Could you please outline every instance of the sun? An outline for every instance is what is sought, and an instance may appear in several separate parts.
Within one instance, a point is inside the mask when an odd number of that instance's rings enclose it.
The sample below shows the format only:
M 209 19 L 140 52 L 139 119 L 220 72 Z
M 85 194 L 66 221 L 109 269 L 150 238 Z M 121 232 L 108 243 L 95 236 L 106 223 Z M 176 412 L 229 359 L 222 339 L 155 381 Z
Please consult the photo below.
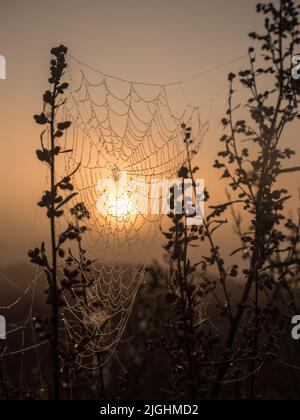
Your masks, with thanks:
M 128 216 L 132 215 L 135 211 L 135 207 L 134 204 L 127 194 L 123 194 L 122 196 L 113 197 L 110 201 L 108 209 L 108 213 L 112 216 L 119 217 Z
M 136 186 L 132 187 L 128 180 L 127 173 L 116 168 L 112 170 L 111 178 L 102 178 L 97 185 L 97 191 L 100 192 L 96 205 L 98 212 L 104 217 L 112 217 L 121 221 L 129 220 L 131 217 L 140 213 L 139 208 L 139 192 Z

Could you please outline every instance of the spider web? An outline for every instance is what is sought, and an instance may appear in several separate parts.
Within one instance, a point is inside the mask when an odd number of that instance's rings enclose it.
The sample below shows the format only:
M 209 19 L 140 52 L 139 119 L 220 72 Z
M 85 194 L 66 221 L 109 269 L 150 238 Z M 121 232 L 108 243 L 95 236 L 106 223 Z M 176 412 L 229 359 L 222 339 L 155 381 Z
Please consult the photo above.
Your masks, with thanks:
M 115 242 L 126 241 L 126 246 L 131 246 L 137 241 L 142 224 L 153 220 L 147 216 L 142 218 L 137 215 L 134 219 L 128 214 L 121 214 L 117 222 L 99 214 L 96 204 L 99 196 L 96 186 L 100 179 L 115 178 L 117 172 L 126 171 L 129 176 L 149 182 L 153 179 L 167 179 L 176 176 L 178 170 L 186 160 L 186 148 L 183 141 L 183 123 L 192 127 L 195 151 L 202 145 L 203 131 L 198 108 L 188 105 L 177 115 L 170 105 L 168 90 L 174 85 L 150 85 L 124 81 L 84 68 L 77 69 L 77 80 L 77 89 L 72 66 L 70 74 L 71 93 L 65 108 L 66 113 L 65 117 L 72 121 L 73 133 L 68 132 L 65 138 L 65 147 L 72 150 L 72 154 L 66 154 L 64 170 L 72 172 L 79 164 L 81 169 L 75 174 L 75 183 L 91 215 L 90 225 L 93 231 L 97 233 L 97 242 L 111 246 L 111 239 Z M 181 97 L 177 101 L 177 106 L 182 104 L 182 94 L 179 85 L 174 86 Z M 107 235 L 103 227 L 104 226 L 114 235 Z M 156 216 L 154 222 L 158 221 Z
M 177 84 L 162 85 L 137 83 L 106 75 L 81 63 L 73 58 L 69 70 L 69 95 L 63 109 L 63 120 L 72 121 L 71 129 L 67 130 L 64 139 L 64 149 L 72 152 L 66 153 L 61 174 L 72 173 L 78 169 L 72 178 L 75 190 L 79 193 L 74 202 L 69 203 L 70 208 L 79 202 L 84 202 L 90 217 L 85 223 L 88 227 L 88 233 L 84 248 L 98 260 L 93 266 L 93 279 L 83 293 L 72 290 L 72 299 L 66 298 L 66 307 L 64 311 L 64 320 L 67 331 L 79 347 L 84 340 L 85 344 L 76 362 L 81 366 L 94 368 L 103 365 L 113 353 L 124 331 L 140 285 L 143 280 L 147 261 L 159 230 L 160 215 L 145 214 L 139 211 L 132 211 L 134 207 L 132 191 L 128 191 L 125 198 L 119 197 L 108 198 L 115 210 L 107 214 L 100 213 L 97 207 L 99 197 L 98 184 L 101 179 L 114 179 L 117 183 L 120 172 L 126 172 L 129 179 L 138 179 L 149 185 L 153 179 L 158 181 L 176 178 L 178 170 L 186 160 L 183 123 L 192 128 L 195 153 L 200 149 L 205 129 L 201 123 L 198 108 L 184 104 L 181 86 Z M 118 209 L 121 199 L 125 200 Z M 68 221 L 71 222 L 70 217 L 66 211 Z

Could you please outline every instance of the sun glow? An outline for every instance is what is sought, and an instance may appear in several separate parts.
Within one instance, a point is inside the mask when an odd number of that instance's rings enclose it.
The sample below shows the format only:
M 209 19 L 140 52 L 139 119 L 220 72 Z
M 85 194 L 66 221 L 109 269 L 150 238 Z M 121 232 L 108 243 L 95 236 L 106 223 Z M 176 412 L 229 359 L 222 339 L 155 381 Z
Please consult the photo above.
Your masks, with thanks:
M 117 218 L 122 217 L 128 217 L 134 214 L 136 214 L 136 209 L 135 205 L 133 201 L 128 195 L 129 194 L 122 194 L 122 196 L 111 197 L 109 198 L 109 202 L 107 204 L 107 214 L 113 216 Z
M 131 218 L 131 216 L 139 214 L 138 205 L 138 190 L 130 185 L 130 181 L 128 185 L 128 180 L 127 173 L 123 171 L 116 173 L 113 172 L 111 178 L 104 178 L 100 180 L 97 186 L 97 189 L 100 194 L 97 203 L 97 211 L 103 216 L 109 216 L 119 220 L 127 220 Z

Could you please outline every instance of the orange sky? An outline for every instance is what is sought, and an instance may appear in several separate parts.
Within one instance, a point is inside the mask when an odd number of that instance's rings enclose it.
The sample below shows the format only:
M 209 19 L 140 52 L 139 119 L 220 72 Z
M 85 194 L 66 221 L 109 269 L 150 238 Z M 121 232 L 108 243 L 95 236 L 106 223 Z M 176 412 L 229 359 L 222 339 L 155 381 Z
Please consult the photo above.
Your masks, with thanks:
M 39 128 L 34 123 L 32 115 L 41 111 L 41 96 L 47 86 L 49 51 L 52 46 L 63 43 L 68 46 L 71 54 L 99 69 L 131 80 L 160 83 L 182 80 L 218 65 L 245 54 L 249 45 L 247 33 L 259 28 L 259 18 L 255 15 L 255 0 L 139 0 L 84 0 L 54 0 L 50 2 L 29 0 L 2 0 L 0 22 L 0 53 L 7 58 L 7 80 L 0 82 L 0 140 L 1 144 L 0 169 L 1 207 L 0 265 L 26 259 L 27 250 L 39 242 L 47 231 L 42 211 L 35 209 L 45 182 L 45 170 L 36 159 L 34 151 L 39 142 Z M 217 179 L 218 174 L 211 168 L 221 132 L 220 120 L 225 110 L 227 73 L 242 68 L 246 60 L 241 61 L 204 74 L 187 82 L 183 86 L 188 101 L 200 107 L 202 118 L 210 120 L 210 129 L 204 146 L 198 158 L 201 169 L 201 175 L 211 190 L 211 195 L 220 195 L 222 190 Z M 288 145 L 298 149 L 299 153 L 294 164 L 300 163 L 299 137 L 297 127 L 292 127 L 286 137 Z M 299 184 L 292 180 L 294 192 Z

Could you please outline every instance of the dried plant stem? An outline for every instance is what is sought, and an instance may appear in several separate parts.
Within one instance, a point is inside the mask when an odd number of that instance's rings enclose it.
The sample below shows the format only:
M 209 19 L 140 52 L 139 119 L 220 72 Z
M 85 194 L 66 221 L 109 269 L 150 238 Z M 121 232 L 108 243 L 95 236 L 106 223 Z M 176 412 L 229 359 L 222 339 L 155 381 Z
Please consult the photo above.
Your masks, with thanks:
M 58 332 L 59 324 L 59 309 L 58 296 L 57 273 L 57 245 L 56 236 L 55 203 L 56 190 L 55 169 L 55 154 L 53 153 L 50 167 L 51 179 L 51 183 L 50 187 L 53 199 L 51 203 L 51 215 L 50 219 L 51 233 L 52 266 L 51 268 L 52 276 L 52 344 L 53 366 L 53 396 L 54 400 L 60 400 L 60 377 L 59 354 Z M 55 101 L 51 107 L 50 133 L 51 143 L 51 150 L 54 151 L 55 145 Z M 57 82 L 55 82 L 53 86 L 53 97 L 55 98 L 57 94 Z

